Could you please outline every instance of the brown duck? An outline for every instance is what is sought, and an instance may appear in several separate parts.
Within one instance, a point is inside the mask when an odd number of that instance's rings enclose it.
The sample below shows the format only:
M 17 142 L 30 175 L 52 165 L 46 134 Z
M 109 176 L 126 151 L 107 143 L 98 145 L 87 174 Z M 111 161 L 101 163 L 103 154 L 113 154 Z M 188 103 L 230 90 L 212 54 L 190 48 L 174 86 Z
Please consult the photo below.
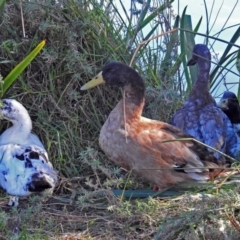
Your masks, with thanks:
M 125 94 L 125 98 L 121 100 L 111 112 L 103 126 L 100 133 L 99 142 L 101 148 L 110 159 L 120 166 L 132 170 L 146 179 L 154 183 L 161 188 L 183 182 L 188 182 L 197 181 L 204 182 L 212 179 L 222 171 L 218 169 L 217 159 L 203 146 L 191 140 L 186 141 L 162 142 L 166 140 L 175 140 L 179 138 L 189 138 L 190 136 L 186 134 L 181 130 L 173 126 L 166 123 L 142 117 L 142 112 L 144 104 L 145 86 L 144 82 L 140 75 L 132 68 L 124 64 L 117 62 L 110 62 L 104 66 L 101 72 L 94 78 L 83 86 L 80 90 L 85 90 L 104 83 L 124 88 Z

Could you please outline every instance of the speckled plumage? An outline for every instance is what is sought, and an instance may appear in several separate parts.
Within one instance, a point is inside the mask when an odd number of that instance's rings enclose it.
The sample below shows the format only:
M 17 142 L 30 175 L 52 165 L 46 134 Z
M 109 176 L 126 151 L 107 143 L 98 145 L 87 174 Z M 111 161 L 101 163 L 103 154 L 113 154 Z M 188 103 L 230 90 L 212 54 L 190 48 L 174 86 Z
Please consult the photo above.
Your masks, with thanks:
M 223 95 L 218 104 L 218 105 L 231 121 L 231 125 L 229 125 L 228 130 L 228 136 L 227 140 L 226 153 L 232 156 L 239 161 L 240 161 L 240 111 L 239 102 L 236 95 L 232 92 L 228 91 L 225 91 Z M 233 137 L 232 129 L 233 128 L 235 137 L 234 135 Z
M 3 99 L 0 109 L 0 116 L 5 119 L 11 121 L 13 125 L 2 133 L 0 137 L 0 187 L 4 189 L 8 194 L 12 195 L 8 204 L 14 206 L 18 206 L 18 197 L 23 196 L 27 196 L 34 192 L 41 192 L 48 189 L 48 192 L 52 192 L 57 182 L 57 171 L 54 170 L 52 165 L 48 159 L 48 155 L 43 145 L 38 137 L 31 133 L 32 127 L 32 123 L 29 114 L 22 104 L 13 99 Z
M 179 138 L 188 138 L 189 136 L 179 129 L 169 124 L 158 121 L 145 118 L 141 116 L 144 103 L 145 86 L 142 78 L 135 70 L 123 64 L 113 62 L 104 66 L 102 72 L 91 81 L 85 84 L 81 89 L 85 90 L 105 82 L 108 84 L 124 87 L 125 95 L 125 99 L 120 101 L 117 105 L 111 112 L 103 126 L 100 133 L 99 142 L 101 148 L 110 159 L 120 166 L 127 169 L 131 169 L 142 177 L 151 181 L 161 188 L 183 182 L 199 181 L 202 182 L 212 179 L 222 171 L 210 169 L 212 168 L 223 166 L 217 163 L 217 159 L 203 146 L 193 141 L 178 141 L 163 143 L 166 140 L 175 140 Z
M 35 145 L 25 146 L 27 145 L 11 144 L 7 144 L 3 145 L 0 145 L 0 187 L 4 190 L 10 195 L 20 197 L 27 196 L 35 192 L 41 192 L 47 189 L 53 189 L 57 181 L 57 176 L 56 172 L 49 161 L 45 150 Z M 10 197 L 10 201 L 9 205 L 17 206 L 18 202 L 17 197 L 13 202 Z
M 183 106 L 174 113 L 172 120 L 172 124 L 178 127 L 194 137 L 200 141 L 212 147 L 225 153 L 226 151 L 227 126 L 229 123 L 229 121 L 225 114 L 218 108 L 215 101 L 209 92 L 208 86 L 209 84 L 209 75 L 211 63 L 211 56 L 209 50 L 206 45 L 202 44 L 196 44 L 193 50 L 193 57 L 189 60 L 188 65 L 189 66 L 196 64 L 198 65 L 198 75 L 196 80 L 194 83 L 191 91 Z M 221 162 L 225 162 L 225 158 L 219 153 L 215 152 L 215 157 Z

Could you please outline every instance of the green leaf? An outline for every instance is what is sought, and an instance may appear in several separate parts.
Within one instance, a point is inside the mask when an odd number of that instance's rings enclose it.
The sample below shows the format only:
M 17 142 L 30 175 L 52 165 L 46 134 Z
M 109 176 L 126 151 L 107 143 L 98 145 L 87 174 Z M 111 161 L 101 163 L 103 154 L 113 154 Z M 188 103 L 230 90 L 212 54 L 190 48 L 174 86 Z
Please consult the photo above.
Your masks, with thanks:
M 182 61 L 183 63 L 184 72 L 187 84 L 187 92 L 189 92 L 192 86 L 192 82 L 190 78 L 188 69 L 187 69 L 186 52 L 187 51 L 185 45 L 186 47 L 185 36 L 185 32 L 182 30 L 180 30 L 180 44 L 181 52 L 183 55 Z M 183 11 L 180 23 L 180 28 L 183 29 L 184 29 L 185 25 L 185 15 L 187 7 L 188 6 L 186 6 Z
M 172 59 L 171 55 L 174 49 L 175 45 L 178 40 L 178 31 L 174 31 L 170 36 L 169 42 L 166 45 L 166 53 L 163 60 L 162 59 L 160 70 L 161 68 L 160 74 L 160 78 L 163 82 L 164 80 L 166 75 L 170 73 L 171 71 L 168 70 L 172 69 Z M 177 16 L 174 24 L 173 29 L 178 28 L 179 26 L 180 18 L 181 17 Z
M 238 52 L 236 62 L 236 67 L 240 75 L 240 50 L 238 50 Z
M 4 6 L 6 2 L 6 0 L 0 0 L 0 13 L 1 15 L 4 8 Z
M 221 66 L 226 60 L 227 55 L 231 49 L 233 45 L 232 44 L 228 44 L 222 56 L 221 57 L 221 58 L 218 63 L 218 64 L 211 73 L 210 76 L 210 81 L 212 87 L 216 81 L 216 80 L 215 76 Z M 240 27 L 239 27 L 232 37 L 230 41 L 230 43 L 234 43 L 239 39 L 240 31 Z
M 188 92 L 191 90 L 193 82 L 197 77 L 197 71 L 198 71 L 196 66 L 192 66 L 188 71 L 187 64 L 187 60 L 185 59 L 190 59 L 194 45 L 195 45 L 195 41 L 194 39 L 201 24 L 202 20 L 202 18 L 201 17 L 193 31 L 192 27 L 191 16 L 186 14 L 185 15 L 186 10 L 186 6 L 182 14 L 180 25 L 180 43 L 182 59 L 184 71 L 185 76 L 187 84 L 187 88 L 186 92 Z M 189 72 L 190 70 L 190 74 L 189 76 Z
M 138 29 L 139 30 L 143 29 L 146 25 L 150 23 L 155 17 L 165 9 L 172 3 L 176 0 L 171 0 L 169 1 L 168 2 L 168 3 L 162 5 L 158 8 L 151 14 L 145 19 L 142 21 L 141 21 L 139 26 Z
M 238 52 L 236 62 L 236 67 L 240 75 L 240 50 L 238 50 Z M 240 99 L 240 84 L 238 84 L 238 90 L 237 95 L 239 101 Z
M 232 56 L 236 55 L 236 51 L 230 54 L 225 58 L 224 65 L 221 65 L 221 67 L 218 72 L 215 78 L 214 82 L 214 86 L 212 85 L 209 92 L 214 93 L 217 88 L 218 88 L 221 83 L 222 85 L 222 80 L 221 75 L 222 75 L 224 70 L 238 76 L 238 74 L 229 69 L 229 66 L 233 65 L 232 64 L 236 59 L 237 58 Z
M 14 82 L 24 70 L 31 62 L 36 56 L 44 46 L 46 42 L 46 40 L 43 40 L 33 51 L 18 64 L 6 77 L 3 81 L 4 81 L 3 86 L 2 93 L 1 91 L 1 96 L 3 95 Z

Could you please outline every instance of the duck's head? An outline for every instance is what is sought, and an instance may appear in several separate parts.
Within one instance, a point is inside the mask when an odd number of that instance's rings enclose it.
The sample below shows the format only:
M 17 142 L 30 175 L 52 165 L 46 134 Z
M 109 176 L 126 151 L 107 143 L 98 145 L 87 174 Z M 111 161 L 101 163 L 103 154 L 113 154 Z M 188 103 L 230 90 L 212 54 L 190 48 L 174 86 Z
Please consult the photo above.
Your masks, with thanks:
M 228 117 L 232 123 L 240 123 L 240 111 L 239 102 L 237 97 L 233 92 L 227 91 L 223 93 L 223 95 L 218 104 L 218 108 L 219 106 L 222 110 Z
M 192 57 L 191 58 L 188 62 L 187 65 L 190 66 L 195 65 L 197 63 L 201 65 L 201 64 L 208 63 L 206 64 L 210 65 L 211 56 L 210 52 L 208 48 L 205 44 L 196 44 L 193 49 L 192 53 Z
M 27 111 L 22 104 L 17 101 L 13 99 L 3 99 L 2 101 L 1 99 L 0 110 L 0 117 L 2 117 L 4 119 L 8 120 L 12 122 L 18 121 L 23 116 L 29 116 Z
M 81 90 L 85 90 L 90 89 L 101 84 L 105 84 L 114 85 L 119 87 L 123 87 L 131 83 L 134 83 L 134 85 L 144 85 L 144 83 L 140 75 L 132 68 L 122 63 L 118 62 L 110 62 L 103 67 L 101 72 L 97 75 L 90 81 L 85 84 L 81 87 Z
M 233 92 L 227 91 L 225 91 L 223 95 L 218 104 L 218 108 L 219 106 L 222 110 L 233 109 L 239 108 L 239 104 L 238 100 L 236 96 Z

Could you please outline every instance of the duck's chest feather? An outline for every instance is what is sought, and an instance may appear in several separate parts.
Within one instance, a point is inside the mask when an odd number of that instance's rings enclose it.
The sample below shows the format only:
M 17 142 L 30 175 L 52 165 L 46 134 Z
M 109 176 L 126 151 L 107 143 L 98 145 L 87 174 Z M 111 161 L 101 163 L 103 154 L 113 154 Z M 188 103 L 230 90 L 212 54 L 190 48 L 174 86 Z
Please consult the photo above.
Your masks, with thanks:
M 127 123 L 125 126 L 124 120 L 124 116 L 122 110 L 122 104 L 118 103 L 118 105 L 113 109 L 102 127 L 100 134 L 99 140 L 99 144 L 101 148 L 110 159 L 116 162 L 120 165 L 126 168 L 130 167 L 127 163 L 126 161 L 122 160 L 121 156 L 123 155 L 124 149 L 126 149 L 126 145 L 129 140 L 129 127 Z M 128 129 L 127 131 L 125 130 Z

